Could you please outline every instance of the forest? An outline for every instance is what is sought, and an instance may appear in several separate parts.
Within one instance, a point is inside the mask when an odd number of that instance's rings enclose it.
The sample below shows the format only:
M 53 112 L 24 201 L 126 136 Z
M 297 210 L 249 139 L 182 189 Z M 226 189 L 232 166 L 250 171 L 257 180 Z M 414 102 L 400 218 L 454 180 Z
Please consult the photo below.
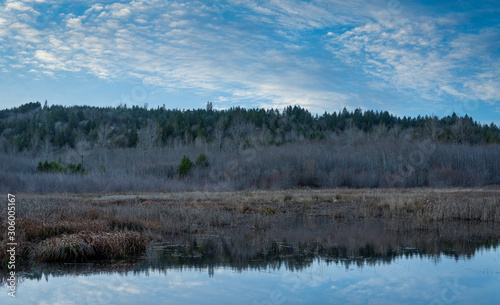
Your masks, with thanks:
M 386 112 L 356 109 L 316 115 L 298 106 L 290 106 L 283 109 L 247 109 L 238 107 L 217 111 L 209 101 L 204 109 L 185 110 L 131 106 L 105 107 L 48 105 L 46 100 L 43 106 L 40 102 L 31 102 L 18 107 L 0 111 L 0 163 L 3 170 L 0 174 L 0 187 L 1 191 L 46 192 L 97 192 L 201 190 L 282 189 L 302 187 L 322 188 L 335 187 L 364 188 L 392 187 L 477 187 L 500 183 L 500 129 L 494 124 L 480 124 L 467 116 L 461 117 L 454 114 L 440 118 L 434 116 L 398 117 Z

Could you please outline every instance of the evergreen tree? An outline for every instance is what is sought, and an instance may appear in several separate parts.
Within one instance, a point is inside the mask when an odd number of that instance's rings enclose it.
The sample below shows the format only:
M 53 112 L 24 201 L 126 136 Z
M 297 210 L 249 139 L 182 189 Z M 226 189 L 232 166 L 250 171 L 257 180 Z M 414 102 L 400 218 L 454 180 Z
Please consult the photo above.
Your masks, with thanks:
M 185 155 L 184 155 L 179 165 L 178 169 L 179 177 L 183 178 L 184 177 L 188 174 L 191 169 L 192 169 L 193 165 L 192 161 Z

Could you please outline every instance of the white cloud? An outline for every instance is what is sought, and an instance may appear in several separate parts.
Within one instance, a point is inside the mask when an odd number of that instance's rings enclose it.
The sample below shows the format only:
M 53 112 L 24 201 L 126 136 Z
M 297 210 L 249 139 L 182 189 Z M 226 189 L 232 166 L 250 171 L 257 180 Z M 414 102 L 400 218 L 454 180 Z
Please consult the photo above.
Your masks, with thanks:
M 52 71 L 43 71 L 42 73 L 47 75 L 51 77 L 55 77 L 55 73 Z
M 493 103 L 498 100 L 499 87 L 498 70 L 498 55 L 495 51 L 495 41 L 499 41 L 498 30 L 487 29 L 476 33 L 460 34 L 455 30 L 454 16 L 429 17 L 400 8 L 387 8 L 387 1 L 293 1 L 276 0 L 270 1 L 230 0 L 226 6 L 196 2 L 150 1 L 136 1 L 107 4 L 90 3 L 83 14 L 68 14 L 62 10 L 60 15 L 53 16 L 46 28 L 40 29 L 32 26 L 23 18 L 14 18 L 0 9 L 0 38 L 8 35 L 18 49 L 2 59 L 12 67 L 16 65 L 30 71 L 57 77 L 61 71 L 77 71 L 105 79 L 134 77 L 146 84 L 158 86 L 166 90 L 188 89 L 204 95 L 221 96 L 221 102 L 252 102 L 267 107 L 299 104 L 320 113 L 326 109 L 339 110 L 345 106 L 360 107 L 364 97 L 373 98 L 367 92 L 397 90 L 401 92 L 417 92 L 418 97 L 437 100 L 450 96 L 460 99 L 481 99 Z M 463 68 L 472 73 L 462 75 L 458 71 Z
M 0 17 L 0 27 L 2 27 L 8 24 L 9 23 L 7 19 L 3 18 Z
M 304 60 L 297 54 L 308 47 L 296 41 L 294 31 L 303 29 L 316 28 L 345 21 L 320 3 L 305 4 L 300 2 L 275 1 L 259 5 L 252 1 L 233 2 L 223 10 L 237 12 L 241 5 L 264 14 L 258 18 L 278 18 L 279 22 L 277 26 L 270 22 L 263 28 L 264 32 L 253 32 L 252 27 L 261 26 L 262 22 L 249 16 L 231 25 L 220 19 L 220 7 L 195 3 L 161 2 L 149 3 L 136 1 L 106 5 L 94 4 L 81 16 L 67 15 L 60 28 L 51 28 L 51 35 L 34 43 L 37 34 L 28 39 L 31 48 L 36 48 L 30 65 L 34 70 L 55 73 L 59 71 L 85 71 L 101 78 L 110 78 L 131 75 L 141 78 L 143 82 L 160 86 L 168 90 L 183 88 L 195 90 L 202 94 L 218 91 L 238 102 L 258 99 L 262 105 L 307 104 L 319 111 L 327 104 L 344 106 L 352 96 L 323 88 L 315 88 L 315 81 L 323 78 L 316 76 L 322 65 L 314 59 Z M 289 41 L 273 41 L 267 34 L 279 33 Z M 120 19 L 133 15 L 138 20 L 136 24 L 126 23 Z
M 74 305 L 77 304 L 73 301 L 65 300 L 60 300 L 53 302 L 48 302 L 44 300 L 43 300 L 38 304 L 43 305 Z
M 469 81 L 465 83 L 466 87 L 470 88 L 475 96 L 479 99 L 486 101 L 490 103 L 499 102 L 500 100 L 500 78 L 495 79 L 475 80 Z
M 174 21 L 170 23 L 169 22 L 169 27 L 175 28 L 176 27 L 181 27 L 185 26 L 189 24 L 189 21 L 185 20 L 182 20 L 178 21 Z
M 82 27 L 82 23 L 81 18 L 70 18 L 66 20 L 66 26 L 70 28 L 81 29 Z
M 34 57 L 42 62 L 53 63 L 57 62 L 57 61 L 56 57 L 52 54 L 51 54 L 44 50 L 36 50 L 35 53 Z
M 125 17 L 131 14 L 131 13 L 130 9 L 126 8 L 125 8 L 115 11 L 112 12 L 112 16 L 115 17 L 120 18 Z
M 315 1 L 281 0 L 263 1 L 245 0 L 237 0 L 232 3 L 236 6 L 244 6 L 258 14 L 258 16 L 247 16 L 250 18 L 256 18 L 265 23 L 278 24 L 287 31 L 296 31 L 323 28 L 335 25 L 350 23 L 358 17 L 351 13 L 355 11 L 359 13 L 363 13 L 371 11 L 375 6 L 364 1 L 357 0 L 347 1 Z
M 449 94 L 454 96 L 463 98 L 467 97 L 467 95 L 458 91 L 454 88 L 448 85 L 442 85 L 444 86 L 440 86 L 440 89 L 445 92 Z
M 413 90 L 419 93 L 422 98 L 429 99 L 442 98 L 442 93 L 461 99 L 473 99 L 477 98 L 485 100 L 498 98 L 496 83 L 478 80 L 480 73 L 494 72 L 498 56 L 491 57 L 494 52 L 490 50 L 492 41 L 497 41 L 500 37 L 498 31 L 486 30 L 477 34 L 460 35 L 456 33 L 455 29 L 443 29 L 438 27 L 444 20 L 430 17 L 410 16 L 385 19 L 381 22 L 370 22 L 347 31 L 340 35 L 330 34 L 325 35 L 330 42 L 329 50 L 338 58 L 351 65 L 363 67 L 365 73 L 372 76 L 381 83 L 375 87 L 386 88 L 391 86 L 402 91 Z M 462 75 L 458 72 L 462 69 L 467 69 L 468 75 Z M 483 65 L 476 65 L 479 57 Z M 477 81 L 482 85 L 477 85 Z
M 11 2 L 7 3 L 5 9 L 6 11 L 10 11 L 14 10 L 24 12 L 33 10 L 32 8 L 28 6 L 24 3 L 20 1 L 16 1 L 18 2 Z
M 121 293 L 126 292 L 124 293 L 135 294 L 140 294 L 141 290 L 137 287 L 127 282 L 121 282 L 119 285 L 115 284 L 105 283 L 104 285 L 107 290 L 116 291 Z
M 14 39 L 22 44 L 26 44 L 30 46 L 41 42 L 41 32 L 33 28 L 26 24 L 20 22 L 16 22 L 9 25 L 9 30 Z
M 98 12 L 102 11 L 105 8 L 100 4 L 95 4 L 90 7 L 92 8 L 87 9 L 84 14 L 85 15 L 87 15 L 93 12 L 93 11 Z

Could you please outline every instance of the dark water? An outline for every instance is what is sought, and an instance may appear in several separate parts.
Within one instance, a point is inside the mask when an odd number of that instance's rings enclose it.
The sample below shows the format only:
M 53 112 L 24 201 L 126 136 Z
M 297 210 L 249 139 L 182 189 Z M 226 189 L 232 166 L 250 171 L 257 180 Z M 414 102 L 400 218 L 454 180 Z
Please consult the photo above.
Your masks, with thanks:
M 17 287 L 16 299 L 7 296 L 8 288 L 3 284 L 0 304 L 223 304 L 256 304 L 260 305 L 289 304 L 500 304 L 500 250 L 498 243 L 478 245 L 474 243 L 466 254 L 459 254 L 450 248 L 450 244 L 437 253 L 427 254 L 421 249 L 408 248 L 388 249 L 382 254 L 374 250 L 376 246 L 368 245 L 354 252 L 342 247 L 323 249 L 316 247 L 306 247 L 291 255 L 284 244 L 276 244 L 266 253 L 242 261 L 211 255 L 193 255 L 173 246 L 160 245 L 149 251 L 147 258 L 134 262 L 118 263 L 114 265 L 78 264 L 51 265 L 25 273 Z

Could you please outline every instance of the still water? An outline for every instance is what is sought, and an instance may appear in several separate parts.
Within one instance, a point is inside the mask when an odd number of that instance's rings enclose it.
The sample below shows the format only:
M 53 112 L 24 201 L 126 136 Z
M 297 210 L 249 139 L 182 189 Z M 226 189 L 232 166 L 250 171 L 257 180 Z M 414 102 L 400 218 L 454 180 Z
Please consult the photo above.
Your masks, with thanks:
M 162 261 L 163 266 L 142 262 L 126 271 L 118 271 L 111 269 L 96 272 L 96 266 L 77 265 L 62 265 L 49 271 L 39 270 L 37 274 L 28 274 L 18 283 L 16 299 L 9 297 L 7 287 L 3 285 L 0 304 L 58 304 L 250 304 L 254 305 L 293 304 L 500 304 L 500 247 L 480 246 L 470 255 L 428 254 L 419 253 L 419 249 L 412 249 L 386 259 L 382 258 L 358 257 L 332 259 L 314 256 L 299 263 L 282 259 L 264 264 L 256 262 L 235 266 L 230 263 L 204 264 L 176 264 L 169 260 Z

